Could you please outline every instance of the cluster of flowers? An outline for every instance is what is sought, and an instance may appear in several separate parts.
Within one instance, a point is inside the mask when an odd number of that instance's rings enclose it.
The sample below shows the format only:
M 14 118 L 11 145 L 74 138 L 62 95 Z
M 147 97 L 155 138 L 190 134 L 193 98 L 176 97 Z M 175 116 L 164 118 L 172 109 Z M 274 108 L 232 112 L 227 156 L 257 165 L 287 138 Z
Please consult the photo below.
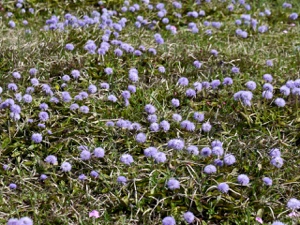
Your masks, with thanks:
M 13 218 L 9 219 L 7 223 L 7 225 L 33 225 L 33 223 L 32 219 L 31 219 L 28 217 L 23 217 L 19 219 Z
M 246 87 L 251 91 L 244 91 L 244 90 L 236 92 L 234 95 L 234 100 L 239 101 L 241 101 L 243 105 L 247 106 L 251 106 L 251 101 L 253 97 L 253 93 L 252 93 L 257 87 L 256 83 L 253 81 L 249 81 L 247 82 L 246 83 Z M 292 95 L 296 96 L 300 96 L 300 79 L 296 79 L 295 81 L 291 80 L 287 81 L 286 84 L 282 85 L 279 89 L 280 93 L 285 97 L 289 96 L 292 92 Z M 273 98 L 273 94 L 274 88 L 272 84 L 273 78 L 271 74 L 263 74 L 263 79 L 268 83 L 264 83 L 262 87 L 263 91 L 262 93 L 262 97 L 268 100 L 274 99 Z M 286 105 L 286 101 L 282 98 L 279 97 L 274 100 L 274 103 L 279 107 L 283 107 Z M 267 61 L 267 65 L 272 66 L 272 61 Z

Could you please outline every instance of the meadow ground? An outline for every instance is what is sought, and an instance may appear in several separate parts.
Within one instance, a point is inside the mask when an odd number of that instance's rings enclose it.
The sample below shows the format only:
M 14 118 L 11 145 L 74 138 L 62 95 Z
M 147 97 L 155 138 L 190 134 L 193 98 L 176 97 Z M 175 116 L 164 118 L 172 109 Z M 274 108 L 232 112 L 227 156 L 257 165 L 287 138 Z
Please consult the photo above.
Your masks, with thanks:
M 299 20 L 300 4 L 299 0 L 249 1 L 236 0 L 186 1 L 125 1 L 43 0 L 5 1 L 0 2 L 0 80 L 0 224 L 52 224 L 159 224 L 168 225 L 179 224 L 300 224 L 300 173 L 300 25 Z

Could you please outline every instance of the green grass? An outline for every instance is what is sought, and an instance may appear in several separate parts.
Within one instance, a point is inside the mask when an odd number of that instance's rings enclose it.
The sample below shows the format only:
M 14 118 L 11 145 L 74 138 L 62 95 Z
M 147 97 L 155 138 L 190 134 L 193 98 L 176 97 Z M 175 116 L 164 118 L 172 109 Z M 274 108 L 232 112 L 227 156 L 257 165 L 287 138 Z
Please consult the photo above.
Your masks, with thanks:
M 285 98 L 287 105 L 282 109 L 273 104 L 276 97 L 282 97 L 279 88 L 289 80 L 300 79 L 300 62 L 299 19 L 293 22 L 287 17 L 293 12 L 299 12 L 300 5 L 297 0 L 291 1 L 293 9 L 282 9 L 282 1 L 258 1 L 252 4 L 252 11 L 246 12 L 241 5 L 231 13 L 226 9 L 227 3 L 204 4 L 200 7 L 192 1 L 186 1 L 180 11 L 183 16 L 180 20 L 173 15 L 175 11 L 170 3 L 165 2 L 171 24 L 177 26 L 178 34 L 172 35 L 160 21 L 152 30 L 135 28 L 136 16 L 141 15 L 150 21 L 157 20 L 156 11 L 149 11 L 141 4 L 141 10 L 134 14 L 129 12 L 113 17 L 114 22 L 125 16 L 128 20 L 127 25 L 120 33 L 120 40 L 130 44 L 137 49 L 142 43 L 146 48 L 157 47 L 157 56 L 147 52 L 139 57 L 124 52 L 123 56 L 118 58 L 113 55 L 113 45 L 105 57 L 88 54 L 83 48 L 88 40 L 93 40 L 100 46 L 103 31 L 94 26 L 83 29 L 67 29 L 63 32 L 42 30 L 46 20 L 54 14 L 62 18 L 66 12 L 79 17 L 100 9 L 96 1 L 42 1 L 26 0 L 25 8 L 35 7 L 35 14 L 23 13 L 14 7 L 15 2 L 9 1 L 4 4 L 0 22 L 0 75 L 3 92 L 0 99 L 14 98 L 14 92 L 7 90 L 7 83 L 15 82 L 23 96 L 30 83 L 29 69 L 35 66 L 39 71 L 37 77 L 41 84 L 50 84 L 56 97 L 60 97 L 62 91 L 68 91 L 73 97 L 93 83 L 99 87 L 97 93 L 80 103 L 89 107 L 90 113 L 84 114 L 68 110 L 71 103 L 49 103 L 50 97 L 41 92 L 41 85 L 35 88 L 32 104 L 18 103 L 22 108 L 21 119 L 17 121 L 10 120 L 9 109 L 0 109 L 0 165 L 9 164 L 9 170 L 0 169 L 0 223 L 4 225 L 9 218 L 31 217 L 36 224 L 160 224 L 164 216 L 173 216 L 179 224 L 185 224 L 182 216 L 185 211 L 192 211 L 197 218 L 196 224 L 255 224 L 255 217 L 259 215 L 268 225 L 277 220 L 290 224 L 298 224 L 297 218 L 289 218 L 286 204 L 291 197 L 300 197 L 299 156 L 300 121 L 299 97 L 291 96 Z M 168 149 L 166 144 L 171 138 L 183 137 L 187 146 L 192 144 L 198 146 L 199 150 L 210 145 L 211 141 L 218 139 L 224 143 L 224 151 L 235 155 L 237 163 L 232 166 L 219 167 L 217 174 L 207 176 L 202 169 L 213 162 L 214 157 L 205 158 L 188 154 L 187 150 L 177 151 Z M 188 77 L 191 88 L 193 83 L 231 77 L 235 83 L 231 86 L 221 87 L 217 90 L 204 90 L 191 100 L 185 96 L 186 89 L 176 84 L 181 76 Z M 172 121 L 172 113 L 179 113 L 185 119 L 193 121 L 193 112 L 203 112 L 213 128 L 209 133 L 201 133 L 201 123 L 195 123 L 196 131 L 188 132 L 181 129 L 179 124 Z M 261 34 L 244 25 L 240 28 L 248 31 L 248 38 L 243 39 L 234 35 L 237 27 L 234 23 L 243 13 L 251 13 L 262 24 L 268 25 L 270 31 Z M 105 123 L 110 120 L 115 121 L 120 118 L 140 123 L 147 136 L 147 143 L 140 144 L 135 141 L 136 132 L 123 129 L 106 127 Z M 149 132 L 144 106 L 150 103 L 156 107 L 159 121 L 166 120 L 172 124 L 169 132 Z M 124 106 L 121 93 L 129 85 L 128 72 L 130 68 L 136 68 L 140 75 L 136 93 L 132 94 L 129 107 Z M 257 83 L 251 107 L 245 107 L 239 102 L 234 101 L 233 94 L 246 89 L 245 83 L 251 79 Z M 78 145 L 88 145 L 91 151 L 97 146 L 105 149 L 104 159 L 80 160 Z M 157 164 L 143 155 L 143 150 L 151 145 L 166 153 L 168 161 L 163 164 Z M 266 100 L 261 97 L 263 80 L 261 76 L 267 72 L 273 75 L 274 96 L 272 100 Z M 38 128 L 39 105 L 42 101 L 48 103 L 50 119 L 45 123 L 46 130 Z M 269 148 L 280 148 L 285 163 L 280 169 L 270 165 Z M 81 78 L 77 81 L 71 81 L 63 90 L 61 77 L 65 74 L 70 74 L 73 69 L 81 70 Z M 172 192 L 166 188 L 166 183 L 172 177 L 179 179 L 181 188 Z M 188 11 L 204 9 L 207 16 L 195 19 L 185 16 Z M 125 153 L 131 154 L 135 162 L 130 167 L 120 163 L 120 156 Z M 248 174 L 251 184 L 244 188 L 237 183 L 238 174 Z M 219 182 L 227 182 L 232 190 L 227 194 L 222 194 L 215 188 Z M 205 21 L 222 21 L 221 30 L 202 26 Z M 36 132 L 43 133 L 43 143 L 35 144 L 31 141 L 31 135 Z M 58 165 L 49 165 L 43 161 L 50 154 L 58 156 Z M 6 14 L 9 10 L 14 13 L 15 29 L 9 28 Z M 72 163 L 72 172 L 61 173 L 60 164 L 65 161 Z M 186 28 L 189 22 L 196 22 L 200 32 L 194 35 Z M 109 1 L 103 5 L 119 11 L 122 1 Z M 166 43 L 158 47 L 152 36 L 160 32 Z M 265 175 L 273 178 L 273 184 L 270 188 L 263 185 L 262 179 Z M 120 174 L 128 178 L 128 185 L 122 186 L 115 181 Z M 88 218 L 88 213 L 94 209 L 99 211 L 101 217 L 97 219 Z M 273 15 L 259 18 L 258 13 L 266 8 L 270 9 Z M 117 103 L 107 102 L 108 94 L 115 94 L 119 99 Z M 174 109 L 170 103 L 172 98 L 180 99 L 180 107 Z M 67 43 L 74 43 L 75 50 L 68 53 L 64 48 Z M 110 83 L 110 90 L 99 89 L 100 82 Z M 22 78 L 16 81 L 11 74 L 15 71 L 21 72 Z M 88 174 L 93 170 L 100 172 L 97 179 L 91 178 Z M 192 65 L 196 59 L 204 64 L 198 70 Z M 235 75 L 230 72 L 233 66 L 239 67 L 241 72 Z M 103 70 L 107 67 L 113 68 L 113 75 L 106 75 Z M 266 59 L 273 59 L 274 67 L 266 67 Z M 160 74 L 157 69 L 162 64 L 166 69 L 166 73 Z M 9 190 L 9 183 L 17 183 L 17 190 Z M 39 180 L 40 174 L 46 174 L 49 178 L 43 182 Z M 84 181 L 78 181 L 79 174 L 85 174 L 88 178 Z M 216 58 L 209 53 L 213 49 L 218 50 L 219 54 Z M 212 37 L 203 34 L 208 28 L 213 31 Z M 24 18 L 30 23 L 26 28 L 21 24 Z M 26 122 L 30 117 L 36 121 L 32 125 Z M 30 29 L 32 34 L 26 34 L 25 29 Z M 47 135 L 48 128 L 53 134 Z

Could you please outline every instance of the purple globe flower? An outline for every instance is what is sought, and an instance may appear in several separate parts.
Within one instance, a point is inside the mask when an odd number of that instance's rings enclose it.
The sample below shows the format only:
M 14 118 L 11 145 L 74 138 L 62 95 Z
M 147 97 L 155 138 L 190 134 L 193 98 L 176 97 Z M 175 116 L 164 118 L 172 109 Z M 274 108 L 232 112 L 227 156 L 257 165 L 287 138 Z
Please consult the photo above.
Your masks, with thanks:
M 263 98 L 268 99 L 268 100 L 273 98 L 273 93 L 270 91 L 263 91 L 262 96 Z
M 195 112 L 193 116 L 193 117 L 196 121 L 201 122 L 204 120 L 204 114 L 203 113 Z
M 298 18 L 298 14 L 296 13 L 291 13 L 289 17 L 290 19 L 295 20 Z
M 230 154 L 226 154 L 224 157 L 224 161 L 225 165 L 229 165 L 227 166 L 233 165 L 236 161 L 236 159 L 234 155 Z
M 204 81 L 202 83 L 202 87 L 206 89 L 208 89 L 210 86 L 210 82 Z
M 90 94 L 95 94 L 97 91 L 97 87 L 95 85 L 91 84 L 90 86 L 89 84 L 88 91 Z
M 223 143 L 222 142 L 218 140 L 215 140 L 211 142 L 211 147 L 213 148 L 214 147 L 218 147 L 216 146 L 221 147 L 223 146 Z
M 276 98 L 278 99 L 274 99 L 276 100 L 274 101 L 277 106 L 280 107 L 284 107 L 286 103 L 284 99 L 282 98 Z
M 188 79 L 185 77 L 181 77 L 180 79 L 179 77 L 178 84 L 178 85 L 183 86 L 187 86 L 189 83 Z
M 197 68 L 199 69 L 200 67 L 201 69 L 202 63 L 196 60 L 197 61 L 194 61 L 193 65 Z
M 244 174 L 240 174 L 237 178 L 238 183 L 242 185 L 243 186 L 245 186 L 249 184 L 249 180 L 248 176 Z
M 161 121 L 159 125 L 162 130 L 166 132 L 170 129 L 170 125 L 168 121 L 164 120 L 162 121 Z
M 79 105 L 75 103 L 70 105 L 70 110 L 74 111 L 78 109 L 79 107 Z
M 228 85 L 232 85 L 233 83 L 233 82 L 232 78 L 229 77 L 225 77 L 223 81 L 223 85 L 226 85 L 224 86 Z
M 210 131 L 212 127 L 210 123 L 208 122 L 202 124 L 202 128 L 203 132 L 209 132 Z
M 41 174 L 40 179 L 42 181 L 46 180 L 48 177 L 47 175 L 43 174 Z
M 203 149 L 202 147 L 201 154 L 200 152 L 201 156 L 206 157 L 210 156 L 212 153 L 211 149 L 208 147 L 204 147 Z
M 174 218 L 170 216 L 166 217 L 162 220 L 162 225 L 176 225 L 176 222 Z
M 130 92 L 126 90 L 121 92 L 123 93 L 121 94 L 124 99 L 126 100 L 127 99 L 128 100 L 131 96 Z
M 13 72 L 12 74 L 15 79 L 20 79 L 21 78 L 21 74 L 18 72 Z
M 31 139 L 33 142 L 37 143 L 41 143 L 43 138 L 41 134 L 37 133 L 33 133 L 35 134 L 32 134 Z
M 17 225 L 19 220 L 15 218 L 10 218 L 12 219 L 9 219 L 6 225 Z
M 13 183 L 11 183 L 10 185 L 9 183 L 9 188 L 13 190 L 15 190 L 17 187 L 17 185 Z
M 36 68 L 32 68 L 29 70 L 29 74 L 32 75 L 36 75 L 38 71 Z
M 65 102 L 69 102 L 73 99 L 72 98 L 69 92 L 65 91 L 61 93 L 62 95 L 62 100 Z
M 266 60 L 266 65 L 270 67 L 274 66 L 273 65 L 273 60 Z
M 72 75 L 74 79 L 78 79 L 80 76 L 80 72 L 77 70 L 73 70 L 71 71 L 71 75 Z
M 147 104 L 145 107 L 145 109 L 146 113 L 150 114 L 154 114 L 156 112 L 156 108 L 152 105 L 151 104 Z
M 213 48 L 210 52 L 212 55 L 216 57 L 217 55 L 218 57 L 218 51 L 214 49 Z
M 180 103 L 178 99 L 173 98 L 171 101 L 172 105 L 175 107 L 179 107 Z
M 97 178 L 99 175 L 99 173 L 93 170 L 93 171 L 90 172 L 90 176 L 94 178 Z
M 154 155 L 159 151 L 154 147 L 149 147 L 144 150 L 144 155 L 147 157 L 154 157 Z
M 217 170 L 215 166 L 213 165 L 208 165 L 204 167 L 204 173 L 208 174 L 212 174 L 217 172 Z
M 49 119 L 49 116 L 47 112 L 42 111 L 42 112 L 39 113 L 39 118 L 40 120 L 45 122 L 46 121 Z
M 71 171 L 72 167 L 70 163 L 68 162 L 64 162 L 60 165 L 62 166 L 60 167 L 63 172 L 67 172 Z
M 265 185 L 270 186 L 272 185 L 272 179 L 268 177 L 265 177 L 262 179 Z
M 140 133 L 138 134 L 137 134 L 135 138 L 138 143 L 142 143 L 146 142 L 147 137 L 146 136 L 144 133 Z
M 282 167 L 284 163 L 283 164 L 283 159 L 280 157 L 275 157 L 273 158 L 272 158 L 270 163 L 274 166 L 278 168 L 281 168 Z
M 120 159 L 121 162 L 127 165 L 129 165 L 134 162 L 133 157 L 129 154 L 123 154 Z
M 184 141 L 180 139 L 170 139 L 172 140 L 168 141 L 168 147 L 176 150 L 182 150 L 184 147 Z
M 284 86 L 280 87 L 280 93 L 281 93 L 286 96 L 289 96 L 290 94 L 290 87 L 289 89 L 286 85 L 282 85 Z
M 263 79 L 267 82 L 271 83 L 273 80 L 273 78 L 271 74 L 264 74 L 263 77 Z
M 160 67 L 159 65 L 158 70 L 160 73 L 165 73 L 166 69 L 165 71 L 165 67 L 161 66 Z
M 198 147 L 194 145 L 190 145 L 192 146 L 188 146 L 187 149 L 188 152 L 193 155 L 198 155 L 199 153 Z
M 57 163 L 57 157 L 53 155 L 48 155 L 45 159 L 44 161 L 50 164 L 57 165 L 58 161 Z
M 113 73 L 113 69 L 108 67 L 104 69 L 104 72 L 108 75 L 114 74 Z
M 219 191 L 223 193 L 228 193 L 229 189 L 229 187 L 227 183 L 220 183 L 217 188 L 218 188 Z
M 220 84 L 221 84 L 220 80 L 213 80 L 211 83 L 212 90 L 213 89 L 217 89 Z
M 65 49 L 69 51 L 75 50 L 74 49 L 74 45 L 70 43 L 68 43 L 67 45 L 66 43 Z
M 156 153 L 155 153 L 153 157 L 156 163 L 163 163 L 167 160 L 166 155 L 166 154 L 162 152 L 158 152 Z
M 149 114 L 147 118 L 148 122 L 153 123 L 155 123 L 157 120 L 157 116 L 155 114 L 151 114 L 150 116 Z
M 127 181 L 126 177 L 122 176 L 118 176 L 117 181 L 119 184 L 125 185 Z
M 256 89 L 256 83 L 253 81 L 249 81 L 246 83 L 246 87 L 250 90 L 252 91 Z
M 25 94 L 23 97 L 23 101 L 26 103 L 31 103 L 32 101 L 32 96 L 28 94 Z
M 171 178 L 167 183 L 168 189 L 173 190 L 181 188 L 180 187 L 180 182 L 174 178 Z
M 292 209 L 290 210 L 295 210 L 300 209 L 300 202 L 299 200 L 295 198 L 291 198 L 287 203 L 287 208 Z
M 184 216 L 185 221 L 188 223 L 193 223 L 195 219 L 195 217 L 193 213 L 188 211 L 189 212 L 184 213 L 183 218 Z
M 85 160 L 83 161 L 88 160 L 91 158 L 91 154 L 90 151 L 86 150 L 82 150 L 84 151 L 81 151 L 80 156 L 81 160 Z
M 285 2 L 284 2 L 282 6 L 284 8 L 292 8 L 292 4 Z
M 104 89 L 108 90 L 110 87 L 110 85 L 109 84 L 104 82 L 105 83 L 101 83 L 100 86 L 103 90 Z
M 274 225 L 286 225 L 286 224 L 279 221 L 275 221 L 271 224 Z
M 272 157 L 281 157 L 281 153 L 279 149 L 277 148 L 272 148 L 274 149 L 270 149 L 269 155 Z
M 114 125 L 115 125 L 113 121 L 107 121 L 106 124 L 107 127 L 114 127 Z
M 195 90 L 190 88 L 191 89 L 187 89 L 186 94 L 186 96 L 191 98 L 196 97 L 196 93 Z
M 192 131 L 191 132 L 195 130 L 195 126 L 194 123 L 191 122 L 187 120 L 183 120 L 185 121 L 182 121 L 180 125 L 181 127 L 182 128 L 188 131 Z
M 8 89 L 13 91 L 17 91 L 18 89 L 17 85 L 13 83 L 9 83 L 7 87 L 8 87 Z
M 260 26 L 258 28 L 258 32 L 260 33 L 264 33 L 268 31 L 268 27 L 265 25 Z
M 103 158 L 105 154 L 105 152 L 103 148 L 99 147 L 97 148 L 95 148 L 93 154 L 96 158 Z
M 89 108 L 86 106 L 81 106 L 79 109 L 80 112 L 87 114 L 89 112 Z
M 115 95 L 110 95 L 107 97 L 108 101 L 115 102 L 117 101 L 117 99 Z
M 216 146 L 214 148 L 213 146 L 212 153 L 212 154 L 218 156 L 222 156 L 224 153 L 224 149 L 222 147 Z
M 128 91 L 132 92 L 130 93 L 135 93 L 136 91 L 136 87 L 133 85 L 129 85 L 128 87 Z
M 195 82 L 193 85 L 196 92 L 200 92 L 202 89 L 202 83 L 198 82 Z
M 236 74 L 240 72 L 240 69 L 237 67 L 233 67 L 231 70 L 231 72 Z
M 129 130 L 131 130 L 138 131 L 142 129 L 140 128 L 142 128 L 140 124 L 136 122 L 134 122 L 134 124 L 133 122 L 129 128 Z
M 33 220 L 28 217 L 22 217 L 17 223 L 17 225 L 33 225 Z
M 177 114 L 173 114 L 172 117 L 172 119 L 176 122 L 180 122 L 182 119 L 181 115 Z

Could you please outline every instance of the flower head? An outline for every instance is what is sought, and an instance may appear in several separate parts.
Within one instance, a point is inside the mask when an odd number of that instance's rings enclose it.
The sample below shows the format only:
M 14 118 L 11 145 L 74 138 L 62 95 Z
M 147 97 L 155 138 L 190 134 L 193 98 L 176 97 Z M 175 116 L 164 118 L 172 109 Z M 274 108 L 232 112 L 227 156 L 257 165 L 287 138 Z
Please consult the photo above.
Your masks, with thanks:
M 244 174 L 240 174 L 237 178 L 238 183 L 244 186 L 245 186 L 249 184 L 249 180 L 248 176 Z
M 19 220 L 17 223 L 17 225 L 33 225 L 33 223 L 32 219 L 31 219 L 28 217 L 23 217 L 20 219 Z
M 31 140 L 36 143 L 38 143 L 42 142 L 43 138 L 41 134 L 37 133 L 33 133 L 35 134 L 32 134 Z
M 146 142 L 147 137 L 146 136 L 144 133 L 140 133 L 138 134 L 137 134 L 135 138 L 138 143 L 142 143 Z
M 63 172 L 67 172 L 71 171 L 72 167 L 70 163 L 68 162 L 64 162 L 60 165 L 62 166 L 60 167 Z
M 166 217 L 162 220 L 162 225 L 176 225 L 176 222 L 174 218 L 170 216 Z
M 176 150 L 182 150 L 184 147 L 184 141 L 180 139 L 170 139 L 172 140 L 168 141 L 168 147 Z
M 299 200 L 295 198 L 292 198 L 288 201 L 287 206 L 289 209 L 294 210 L 300 209 L 300 202 Z
M 272 185 L 272 179 L 268 177 L 265 177 L 262 179 L 265 185 L 270 186 Z
M 125 185 L 127 181 L 126 177 L 122 176 L 118 176 L 117 181 L 119 184 Z
M 123 154 L 120 159 L 121 162 L 127 165 L 129 165 L 134 162 L 133 157 L 129 154 Z
M 213 165 L 208 165 L 204 167 L 204 173 L 208 174 L 212 174 L 217 172 L 217 170 L 215 166 Z
M 217 188 L 218 188 L 219 191 L 223 193 L 227 193 L 229 191 L 229 187 L 228 184 L 224 183 L 220 183 Z
M 184 216 L 185 221 L 188 223 L 193 223 L 195 219 L 195 217 L 193 213 L 188 211 L 189 212 L 184 213 L 183 218 Z
M 56 165 L 57 163 L 57 157 L 53 155 L 48 155 L 45 159 L 44 161 L 50 164 Z
M 99 217 L 99 212 L 96 210 L 92 210 L 94 211 L 89 212 L 89 217 L 99 218 L 100 216 Z
M 233 165 L 236 161 L 236 159 L 234 155 L 230 154 L 226 154 L 224 157 L 224 161 L 225 165 Z
M 171 178 L 167 183 L 168 188 L 171 190 L 179 189 L 180 188 L 180 184 L 179 181 L 174 178 Z

